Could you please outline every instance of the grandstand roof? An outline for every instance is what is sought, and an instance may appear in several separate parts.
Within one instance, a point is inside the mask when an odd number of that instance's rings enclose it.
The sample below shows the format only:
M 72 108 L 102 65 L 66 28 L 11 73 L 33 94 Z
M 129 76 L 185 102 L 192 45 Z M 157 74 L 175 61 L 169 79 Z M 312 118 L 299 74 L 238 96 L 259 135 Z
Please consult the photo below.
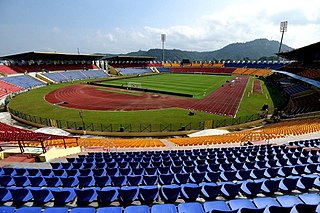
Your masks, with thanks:
M 144 56 L 113 56 L 111 57 L 106 57 L 102 58 L 102 60 L 113 61 L 153 61 L 157 58 L 156 57 Z
M 317 60 L 319 61 L 320 59 L 320 42 L 319 42 L 303 47 L 287 52 L 283 52 L 277 53 L 277 55 L 283 58 L 289 59 L 290 60 L 307 61 L 311 62 Z
M 96 60 L 101 58 L 105 55 L 99 54 L 76 54 L 66 53 L 48 52 L 25 52 L 27 53 L 22 53 L 0 57 L 0 58 L 8 60 Z

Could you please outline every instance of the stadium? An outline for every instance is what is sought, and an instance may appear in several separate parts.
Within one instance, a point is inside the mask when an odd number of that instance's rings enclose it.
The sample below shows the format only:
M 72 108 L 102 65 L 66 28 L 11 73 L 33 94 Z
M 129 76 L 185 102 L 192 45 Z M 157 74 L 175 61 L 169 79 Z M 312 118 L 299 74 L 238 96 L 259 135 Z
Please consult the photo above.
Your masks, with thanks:
M 320 70 L 320 41 L 286 52 L 277 52 L 278 60 L 266 61 L 232 60 L 191 61 L 187 59 L 176 61 L 157 61 L 155 56 L 108 56 L 104 54 L 79 54 L 35 51 L 1 56 L 0 73 L 0 177 L 0 212 L 11 213 L 61 213 L 128 213 L 132 212 L 151 213 L 205 213 L 237 212 L 242 213 L 267 212 L 320 212 Z

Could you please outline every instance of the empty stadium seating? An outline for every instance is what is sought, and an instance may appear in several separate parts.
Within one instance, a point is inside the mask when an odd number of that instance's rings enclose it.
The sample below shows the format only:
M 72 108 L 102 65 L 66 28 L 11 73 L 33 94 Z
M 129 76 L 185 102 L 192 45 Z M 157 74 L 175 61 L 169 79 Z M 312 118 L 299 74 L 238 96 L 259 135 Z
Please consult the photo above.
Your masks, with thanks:
M 50 202 L 57 206 L 63 206 L 67 204 L 77 202 L 70 211 L 93 212 L 113 211 L 124 212 L 138 211 L 153 212 L 260 212 L 268 211 L 275 212 L 279 210 L 315 212 L 320 202 L 320 197 L 318 193 L 320 185 L 320 151 L 304 149 L 304 144 L 310 144 L 311 140 L 288 143 L 288 145 L 300 145 L 297 147 L 264 145 L 244 147 L 213 148 L 186 150 L 123 152 L 92 152 L 67 159 L 68 162 L 61 162 L 51 163 L 52 169 L 11 168 L 7 167 L 0 168 L 0 199 L 3 204 L 11 202 L 16 205 L 30 202 L 37 211 L 42 209 L 43 205 Z M 108 205 L 115 201 L 119 202 L 118 207 L 83 208 L 94 202 L 103 205 Z M 320 139 L 313 139 L 313 144 L 319 144 Z M 158 199 L 167 204 L 157 204 Z M 16 211 L 25 211 L 25 209 L 18 207 Z M 9 206 L 2 206 L 10 210 L 14 209 Z M 45 211 L 50 209 L 55 207 L 46 207 Z M 131 205 L 138 202 L 142 205 Z M 178 201 L 178 205 L 170 204 Z
M 14 85 L 26 89 L 39 86 L 44 86 L 45 84 L 39 80 L 28 75 L 17 75 L 15 76 L 11 76 L 0 78 L 1 81 L 5 81 L 6 82 Z

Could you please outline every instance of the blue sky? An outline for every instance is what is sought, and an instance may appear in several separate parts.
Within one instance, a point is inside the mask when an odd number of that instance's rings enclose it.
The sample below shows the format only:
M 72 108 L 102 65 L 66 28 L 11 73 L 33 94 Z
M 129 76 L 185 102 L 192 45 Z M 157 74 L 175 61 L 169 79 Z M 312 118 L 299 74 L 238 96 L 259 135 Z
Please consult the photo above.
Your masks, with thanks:
M 296 48 L 320 41 L 320 2 L 316 0 L 268 0 L 227 0 L 223 1 L 209 0 L 79 0 L 0 0 L 0 55 L 5 55 L 30 51 L 51 51 L 76 53 L 78 47 L 81 53 L 123 53 L 154 48 L 161 48 L 160 33 L 167 34 L 166 48 L 196 51 L 209 51 L 219 49 L 230 43 L 249 41 L 258 38 L 266 38 L 272 40 L 280 40 L 279 23 L 284 20 L 288 20 L 288 31 L 284 37 L 284 43 Z

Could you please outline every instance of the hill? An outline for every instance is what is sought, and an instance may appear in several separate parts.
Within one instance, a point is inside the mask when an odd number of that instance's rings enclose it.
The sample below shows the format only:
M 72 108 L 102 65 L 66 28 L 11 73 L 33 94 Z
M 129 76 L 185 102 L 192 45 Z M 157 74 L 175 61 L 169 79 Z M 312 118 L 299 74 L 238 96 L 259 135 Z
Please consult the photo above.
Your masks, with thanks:
M 233 43 L 226 46 L 218 50 L 212 51 L 201 52 L 195 51 L 186 51 L 175 49 L 170 50 L 165 48 L 165 60 L 178 61 L 185 59 L 189 59 L 193 61 L 198 60 L 206 61 L 211 60 L 260 60 L 258 59 L 267 60 L 270 58 L 276 58 L 275 52 L 278 52 L 279 46 L 280 45 L 278 41 L 271 41 L 267 39 L 258 39 L 243 43 Z M 156 60 L 161 61 L 162 59 L 162 49 L 151 49 L 147 51 L 141 51 L 127 53 L 121 55 L 134 56 L 151 56 L 156 57 Z M 282 51 L 288 51 L 292 50 L 292 48 L 284 44 L 282 46 Z

